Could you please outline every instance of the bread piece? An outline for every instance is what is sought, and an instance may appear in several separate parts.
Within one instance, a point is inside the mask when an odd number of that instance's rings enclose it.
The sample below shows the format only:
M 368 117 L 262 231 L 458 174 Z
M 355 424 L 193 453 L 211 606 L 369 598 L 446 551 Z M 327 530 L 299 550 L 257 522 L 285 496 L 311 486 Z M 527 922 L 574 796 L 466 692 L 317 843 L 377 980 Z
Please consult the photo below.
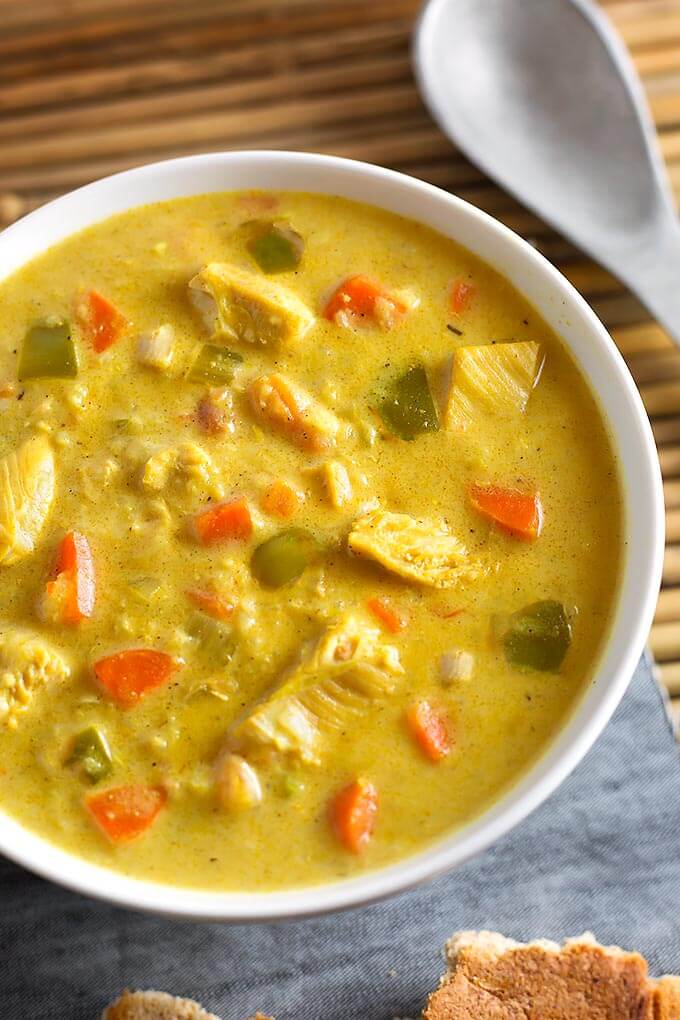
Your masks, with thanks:
M 666 976 L 657 980 L 648 982 L 649 993 L 646 1013 L 644 1015 L 644 1020 L 678 1020 L 680 1016 L 680 977 Z
M 657 1014 L 646 1014 L 649 998 L 646 961 L 638 953 L 628 953 L 616 947 L 601 947 L 589 934 L 562 944 L 545 941 L 522 944 L 489 932 L 461 932 L 452 938 L 445 948 L 449 969 L 438 990 L 431 995 L 423 1015 L 424 1020 L 657 1020 Z M 664 1020 L 676 1015 L 669 1013 Z
M 206 1011 L 197 1003 L 191 1000 L 178 998 L 162 992 L 152 991 L 125 991 L 120 998 L 106 1008 L 101 1020 L 221 1020 L 216 1016 Z

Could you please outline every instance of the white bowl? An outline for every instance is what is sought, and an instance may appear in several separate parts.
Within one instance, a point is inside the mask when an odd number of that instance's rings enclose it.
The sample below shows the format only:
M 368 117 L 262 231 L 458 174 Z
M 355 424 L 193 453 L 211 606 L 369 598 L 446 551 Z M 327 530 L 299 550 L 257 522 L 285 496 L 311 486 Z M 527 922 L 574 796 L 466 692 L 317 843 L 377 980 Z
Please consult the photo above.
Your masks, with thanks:
M 153 164 L 103 179 L 45 205 L 0 234 L 0 279 L 75 231 L 137 205 L 182 196 L 235 189 L 267 188 L 335 194 L 379 206 L 427 225 L 463 245 L 508 278 L 566 343 L 597 396 L 617 449 L 624 487 L 626 560 L 615 617 L 596 675 L 569 719 L 538 762 L 482 816 L 405 860 L 354 879 L 282 892 L 206 892 L 136 880 L 89 863 L 57 848 L 0 812 L 0 851 L 21 865 L 81 893 L 129 907 L 171 916 L 205 920 L 237 921 L 311 915 L 376 900 L 434 876 L 477 854 L 523 819 L 558 786 L 582 758 L 607 723 L 627 687 L 648 635 L 660 582 L 664 542 L 664 517 L 661 479 L 654 441 L 642 401 L 620 354 L 602 324 L 568 281 L 526 242 L 480 210 L 428 184 L 379 167 L 333 157 L 300 153 L 256 151 L 207 154 Z

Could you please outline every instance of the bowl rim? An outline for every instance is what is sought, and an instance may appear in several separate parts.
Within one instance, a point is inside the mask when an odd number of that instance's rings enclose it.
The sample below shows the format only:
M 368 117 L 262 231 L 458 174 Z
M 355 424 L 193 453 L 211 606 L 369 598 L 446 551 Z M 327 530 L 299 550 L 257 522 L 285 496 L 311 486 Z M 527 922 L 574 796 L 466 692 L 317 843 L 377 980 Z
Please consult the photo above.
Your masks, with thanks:
M 119 212 L 157 200 L 222 191 L 257 189 L 298 190 L 346 197 L 381 207 L 429 226 L 454 239 L 509 279 L 558 333 L 592 387 L 599 373 L 604 390 L 596 393 L 609 427 L 619 464 L 625 512 L 624 530 L 627 548 L 613 621 L 594 677 L 567 720 L 537 760 L 483 814 L 404 859 L 350 879 L 277 891 L 223 892 L 164 884 L 135 878 L 86 861 L 38 836 L 0 810 L 0 852 L 20 865 L 75 892 L 121 906 L 174 918 L 242 922 L 306 917 L 367 904 L 408 889 L 458 865 L 497 841 L 546 799 L 578 764 L 600 734 L 625 692 L 649 633 L 660 583 L 664 548 L 664 508 L 661 476 L 655 443 L 643 403 L 622 357 L 600 320 L 564 276 L 529 244 L 498 221 L 463 200 L 425 182 L 382 167 L 335 156 L 274 150 L 242 150 L 195 155 L 149 164 L 99 179 L 38 208 L 0 233 L 0 280 L 65 237 Z

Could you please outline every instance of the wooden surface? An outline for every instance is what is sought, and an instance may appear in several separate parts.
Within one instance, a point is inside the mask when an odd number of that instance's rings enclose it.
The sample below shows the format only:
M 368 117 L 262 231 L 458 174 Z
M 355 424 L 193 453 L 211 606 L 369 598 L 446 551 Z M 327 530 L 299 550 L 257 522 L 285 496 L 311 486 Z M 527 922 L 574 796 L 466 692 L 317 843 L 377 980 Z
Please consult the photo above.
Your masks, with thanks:
M 419 98 L 410 70 L 409 37 L 420 0 L 153 0 L 0 0 L 0 226 L 66 190 L 108 173 L 171 155 L 244 147 L 298 148 L 354 157 L 390 166 L 448 189 L 489 212 L 525 236 L 570 278 L 609 326 L 640 387 L 654 426 L 665 480 L 668 533 L 663 588 L 650 641 L 663 679 L 680 710 L 680 353 L 620 284 L 488 181 L 460 155 L 432 123 Z M 629 46 L 647 91 L 674 189 L 680 193 L 680 0 L 603 0 L 603 5 Z

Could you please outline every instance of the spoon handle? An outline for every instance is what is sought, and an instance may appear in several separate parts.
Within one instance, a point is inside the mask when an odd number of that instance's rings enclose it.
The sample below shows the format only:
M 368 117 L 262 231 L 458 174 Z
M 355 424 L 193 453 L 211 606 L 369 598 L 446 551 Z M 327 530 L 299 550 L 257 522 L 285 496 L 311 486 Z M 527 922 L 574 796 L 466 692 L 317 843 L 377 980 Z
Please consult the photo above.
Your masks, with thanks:
M 680 224 L 674 219 L 664 220 L 647 243 L 641 244 L 627 255 L 625 267 L 619 266 L 619 274 L 642 302 L 651 314 L 668 333 L 675 343 L 680 347 Z

